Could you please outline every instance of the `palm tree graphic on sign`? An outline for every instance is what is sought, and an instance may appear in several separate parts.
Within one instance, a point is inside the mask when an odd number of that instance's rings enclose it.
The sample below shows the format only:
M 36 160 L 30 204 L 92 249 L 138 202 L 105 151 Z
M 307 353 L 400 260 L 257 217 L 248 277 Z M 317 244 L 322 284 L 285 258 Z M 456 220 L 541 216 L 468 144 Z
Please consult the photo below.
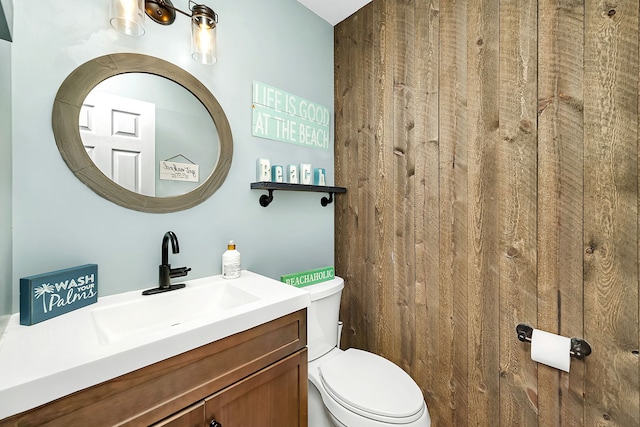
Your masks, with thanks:
M 53 293 L 54 289 L 53 285 L 49 284 L 43 284 L 40 286 L 35 288 L 34 291 L 36 299 L 42 297 L 44 314 L 45 313 L 47 313 L 46 302 L 46 298 L 43 296 L 48 293 Z

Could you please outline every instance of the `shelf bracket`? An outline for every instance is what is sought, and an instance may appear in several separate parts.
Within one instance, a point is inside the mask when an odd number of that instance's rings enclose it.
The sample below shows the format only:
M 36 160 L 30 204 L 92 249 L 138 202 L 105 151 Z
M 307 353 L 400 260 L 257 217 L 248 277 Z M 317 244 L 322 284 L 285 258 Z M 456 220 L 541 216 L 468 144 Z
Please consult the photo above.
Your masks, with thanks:
M 259 202 L 262 207 L 267 207 L 273 200 L 273 189 L 268 189 L 268 195 L 269 196 L 265 195 L 260 196 Z
M 268 191 L 268 195 L 264 193 L 259 199 L 259 204 L 263 207 L 269 206 L 274 197 L 273 192 L 277 190 L 324 193 L 325 193 L 329 196 L 322 197 L 320 201 L 322 206 L 325 207 L 334 202 L 334 194 L 342 193 L 346 193 L 347 189 L 342 187 L 323 186 L 291 183 L 271 182 L 255 182 L 251 184 L 251 189 Z
M 274 198 L 273 195 L 273 189 L 268 189 L 268 195 L 265 194 L 259 197 L 259 202 L 262 207 L 266 207 L 270 205 Z M 325 207 L 330 204 L 334 201 L 333 196 L 334 193 L 328 192 L 329 197 L 322 197 L 320 202 L 323 207 Z
M 329 192 L 329 197 L 322 197 L 321 201 L 321 205 L 324 207 L 333 202 L 333 192 Z

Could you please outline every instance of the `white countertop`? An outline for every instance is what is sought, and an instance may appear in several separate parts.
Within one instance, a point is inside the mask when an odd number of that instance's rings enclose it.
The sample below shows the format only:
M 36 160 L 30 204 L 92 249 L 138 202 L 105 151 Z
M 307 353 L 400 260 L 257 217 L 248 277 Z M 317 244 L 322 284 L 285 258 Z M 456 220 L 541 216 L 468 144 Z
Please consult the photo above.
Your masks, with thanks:
M 97 303 L 31 326 L 19 325 L 19 313 L 12 315 L 0 342 L 0 420 L 56 399 L 209 343 L 251 328 L 309 306 L 309 293 L 249 271 L 242 271 L 241 277 L 230 281 L 224 279 L 220 276 L 184 281 L 187 287 L 214 286 L 221 283 L 231 283 L 238 288 L 259 297 L 256 301 L 218 313 L 213 313 L 173 326 L 139 334 L 109 343 L 99 336 L 91 311 L 130 301 L 145 300 L 166 296 L 171 299 L 171 294 L 180 290 L 157 295 L 142 296 L 140 290 L 99 298 Z

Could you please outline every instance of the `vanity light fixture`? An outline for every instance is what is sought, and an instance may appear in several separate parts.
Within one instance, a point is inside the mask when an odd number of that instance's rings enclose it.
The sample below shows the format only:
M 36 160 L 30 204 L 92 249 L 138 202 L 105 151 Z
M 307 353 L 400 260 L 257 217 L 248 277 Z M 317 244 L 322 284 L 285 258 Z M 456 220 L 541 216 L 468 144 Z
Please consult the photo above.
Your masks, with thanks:
M 162 25 L 171 25 L 175 20 L 176 14 L 179 13 L 191 18 L 191 50 L 193 59 L 203 64 L 213 64 L 217 61 L 216 52 L 216 29 L 218 21 L 218 15 L 210 8 L 203 4 L 197 4 L 193 1 L 189 0 L 189 9 L 191 13 L 185 12 L 173 6 L 171 0 L 109 0 L 110 8 L 110 23 L 117 30 L 128 35 L 139 36 L 144 35 L 144 13 L 155 22 Z

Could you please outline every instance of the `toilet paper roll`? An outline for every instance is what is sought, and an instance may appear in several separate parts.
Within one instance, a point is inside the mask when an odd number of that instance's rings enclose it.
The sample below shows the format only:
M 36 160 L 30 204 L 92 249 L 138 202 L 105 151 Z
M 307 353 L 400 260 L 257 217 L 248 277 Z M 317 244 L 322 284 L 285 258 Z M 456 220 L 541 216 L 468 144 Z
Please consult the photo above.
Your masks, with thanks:
M 571 339 L 569 338 L 536 329 L 533 329 L 531 341 L 531 357 L 534 361 L 568 372 L 570 368 L 570 357 Z

